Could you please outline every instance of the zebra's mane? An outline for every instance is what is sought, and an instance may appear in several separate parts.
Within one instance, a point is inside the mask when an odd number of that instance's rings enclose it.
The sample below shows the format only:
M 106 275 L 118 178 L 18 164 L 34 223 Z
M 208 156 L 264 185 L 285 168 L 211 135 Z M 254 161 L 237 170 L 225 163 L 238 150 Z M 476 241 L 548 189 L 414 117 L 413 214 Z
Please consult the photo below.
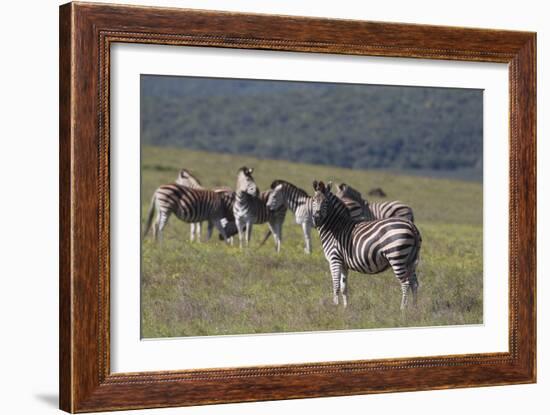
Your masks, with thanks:
M 298 187 L 291 183 L 284 180 L 278 179 L 279 180 L 274 180 L 271 185 L 271 189 L 275 189 L 278 185 L 282 184 L 284 186 L 290 187 L 300 194 L 302 196 L 308 197 L 308 195 L 306 191 L 301 188 Z
M 331 211 L 335 211 L 339 214 L 337 215 L 342 215 L 347 218 L 351 219 L 351 215 L 344 202 L 334 194 L 332 192 L 328 192 L 328 194 L 324 194 L 327 198 L 330 205 Z
M 189 170 L 185 168 L 183 168 L 180 170 L 179 177 L 183 176 L 182 175 L 182 171 L 186 173 L 188 177 L 184 178 L 184 179 L 188 180 L 192 180 L 196 182 L 198 185 L 202 185 L 199 179 Z

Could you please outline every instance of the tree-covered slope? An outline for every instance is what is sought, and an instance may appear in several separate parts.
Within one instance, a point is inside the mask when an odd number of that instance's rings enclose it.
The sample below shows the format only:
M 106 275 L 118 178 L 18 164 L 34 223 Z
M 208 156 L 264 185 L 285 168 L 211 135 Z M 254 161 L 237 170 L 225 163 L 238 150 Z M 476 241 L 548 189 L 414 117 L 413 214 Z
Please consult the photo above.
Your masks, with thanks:
M 231 80 L 223 79 L 149 76 L 141 76 L 141 138 L 144 145 L 173 146 L 193 149 L 251 155 L 259 157 L 363 169 L 368 168 L 441 170 L 474 169 L 481 179 L 482 156 L 483 98 L 481 90 L 454 89 L 269 81 Z

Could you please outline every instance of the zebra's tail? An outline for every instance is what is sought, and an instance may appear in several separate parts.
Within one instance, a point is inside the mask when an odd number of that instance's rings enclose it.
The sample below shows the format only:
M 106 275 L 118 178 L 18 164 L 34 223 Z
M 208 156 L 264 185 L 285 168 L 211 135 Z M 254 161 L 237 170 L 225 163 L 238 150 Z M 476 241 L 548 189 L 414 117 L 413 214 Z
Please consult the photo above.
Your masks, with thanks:
M 412 249 L 407 260 L 408 276 L 411 283 L 411 287 L 417 288 L 419 285 L 416 275 L 416 268 L 419 262 L 420 258 L 420 250 L 422 242 L 422 239 L 417 227 L 411 222 L 411 228 L 415 237 L 415 241 Z
M 271 230 L 268 230 L 264 238 L 260 244 L 259 247 L 261 247 L 266 243 L 269 238 L 271 234 Z
M 151 203 L 148 211 L 147 220 L 144 233 L 144 237 L 146 237 L 150 229 L 154 215 L 155 211 L 156 203 L 156 194 L 154 194 L 151 200 Z

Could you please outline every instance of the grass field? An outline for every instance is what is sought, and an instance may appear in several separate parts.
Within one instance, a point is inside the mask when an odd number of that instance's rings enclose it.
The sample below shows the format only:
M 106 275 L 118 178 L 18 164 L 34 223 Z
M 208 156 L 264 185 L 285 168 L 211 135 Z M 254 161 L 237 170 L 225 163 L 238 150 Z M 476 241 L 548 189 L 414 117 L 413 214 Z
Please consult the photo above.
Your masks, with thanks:
M 313 230 L 313 255 L 304 255 L 302 229 L 295 224 L 293 214 L 289 211 L 284 226 L 281 254 L 276 254 L 272 239 L 262 247 L 257 246 L 267 230 L 267 225 L 254 225 L 252 246 L 246 250 L 226 245 L 216 237 L 206 243 L 189 243 L 189 225 L 172 216 L 165 230 L 163 246 L 157 246 L 150 237 L 144 240 L 142 250 L 142 337 L 148 338 L 372 328 L 474 324 L 483 322 L 482 203 L 482 185 L 477 183 L 396 175 L 387 173 L 345 169 L 328 166 L 301 164 L 170 148 L 144 147 L 142 153 L 142 224 L 144 224 L 151 196 L 159 185 L 173 182 L 180 168 L 185 167 L 194 172 L 205 186 L 229 185 L 234 189 L 237 169 L 244 165 L 255 168 L 254 176 L 261 190 L 267 189 L 274 178 L 286 179 L 312 193 L 311 183 L 314 178 L 348 183 L 362 191 L 364 196 L 371 187 L 382 187 L 390 200 L 398 199 L 412 205 L 416 222 L 423 239 L 418 275 L 420 284 L 418 304 L 416 308 L 409 307 L 403 314 L 400 310 L 400 285 L 390 270 L 373 276 L 350 272 L 350 304 L 347 309 L 332 305 L 331 280 L 327 263 L 321 250 L 317 231 Z

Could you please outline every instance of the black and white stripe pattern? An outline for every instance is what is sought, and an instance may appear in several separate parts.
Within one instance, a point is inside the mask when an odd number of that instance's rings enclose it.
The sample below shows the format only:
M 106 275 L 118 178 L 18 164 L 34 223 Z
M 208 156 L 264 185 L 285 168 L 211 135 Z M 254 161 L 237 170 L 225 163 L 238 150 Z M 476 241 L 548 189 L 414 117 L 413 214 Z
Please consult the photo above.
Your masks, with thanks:
M 253 224 L 260 224 L 267 223 L 270 231 L 274 236 L 277 253 L 280 251 L 282 236 L 282 227 L 286 213 L 286 209 L 284 206 L 274 211 L 270 210 L 266 205 L 270 191 L 260 193 L 252 175 L 254 169 L 243 167 L 238 170 L 235 202 L 233 206 L 233 212 L 239 237 L 240 248 L 243 248 L 243 236 L 247 247 L 249 244 Z
M 358 203 L 362 206 L 363 214 L 363 220 L 372 220 L 389 218 L 393 217 L 407 219 L 414 223 L 414 216 L 412 208 L 402 202 L 398 201 L 370 202 L 363 199 L 361 193 L 352 187 L 344 183 L 338 185 L 336 195 L 345 202 L 345 199 L 352 200 Z
M 160 186 L 153 195 L 146 224 L 145 235 L 147 235 L 152 223 L 155 210 L 157 215 L 153 227 L 153 233 L 156 240 L 162 239 L 162 232 L 171 214 L 173 214 L 181 220 L 190 223 L 195 223 L 206 221 L 213 224 L 222 234 L 226 240 L 225 231 L 222 225 L 222 219 L 231 216 L 231 195 L 203 189 L 195 189 L 174 183 Z
M 364 211 L 364 205 L 352 199 L 345 197 L 339 198 L 344 204 L 348 211 L 352 220 L 359 221 L 365 220 Z
M 276 210 L 285 207 L 292 211 L 295 216 L 295 222 L 302 227 L 304 237 L 305 245 L 304 249 L 306 253 L 310 254 L 312 249 L 311 240 L 311 227 L 313 226 L 312 207 L 312 198 L 308 195 L 306 191 L 290 183 L 283 180 L 274 180 L 271 185 L 272 190 L 267 201 L 267 207 L 272 210 Z
M 285 180 L 274 180 L 271 185 L 272 191 L 267 201 L 267 205 L 272 211 L 284 206 L 294 213 L 295 217 L 295 222 L 302 227 L 305 244 L 304 251 L 310 255 L 312 250 L 311 231 L 313 224 L 312 203 L 313 199 L 308 195 L 306 191 Z M 363 211 L 362 205 L 355 201 L 347 197 L 342 199 L 349 211 L 353 219 L 362 219 Z
M 333 285 L 333 302 L 338 305 L 340 292 L 343 297 L 344 307 L 348 302 L 348 283 L 347 279 L 349 270 L 370 274 L 380 273 L 390 267 L 400 282 L 402 291 L 401 309 L 406 306 L 409 289 L 413 294 L 413 300 L 416 301 L 416 293 L 418 285 L 416 271 L 421 243 L 421 237 L 419 231 L 411 221 L 398 218 L 393 218 L 371 221 L 353 221 L 344 203 L 330 191 L 330 186 L 314 181 L 315 194 L 313 198 L 313 215 L 314 223 L 319 232 L 324 253 L 330 268 Z
M 226 199 L 225 202 L 230 204 L 230 208 L 227 209 L 228 215 L 222 219 L 222 225 L 226 231 L 226 233 L 232 244 L 232 240 L 231 236 L 236 234 L 236 230 L 232 233 L 232 229 L 236 229 L 232 212 L 232 207 L 234 202 L 235 194 L 232 189 L 226 186 L 218 186 L 211 189 Z M 176 184 L 177 184 L 195 189 L 206 189 L 202 185 L 198 178 L 193 175 L 189 170 L 183 168 L 180 171 L 176 179 Z M 199 243 L 201 239 L 201 233 L 202 223 L 200 222 L 190 224 L 190 239 L 192 243 L 196 238 Z M 214 225 L 210 220 L 208 224 L 206 241 L 208 241 L 211 237 Z M 220 239 L 224 239 L 223 235 L 220 232 Z
M 176 179 L 176 184 L 184 186 L 195 189 L 204 189 L 199 180 L 187 169 L 183 168 L 180 171 Z M 190 239 L 192 243 L 196 238 L 199 243 L 201 240 L 202 224 L 200 221 L 196 223 L 190 223 Z

